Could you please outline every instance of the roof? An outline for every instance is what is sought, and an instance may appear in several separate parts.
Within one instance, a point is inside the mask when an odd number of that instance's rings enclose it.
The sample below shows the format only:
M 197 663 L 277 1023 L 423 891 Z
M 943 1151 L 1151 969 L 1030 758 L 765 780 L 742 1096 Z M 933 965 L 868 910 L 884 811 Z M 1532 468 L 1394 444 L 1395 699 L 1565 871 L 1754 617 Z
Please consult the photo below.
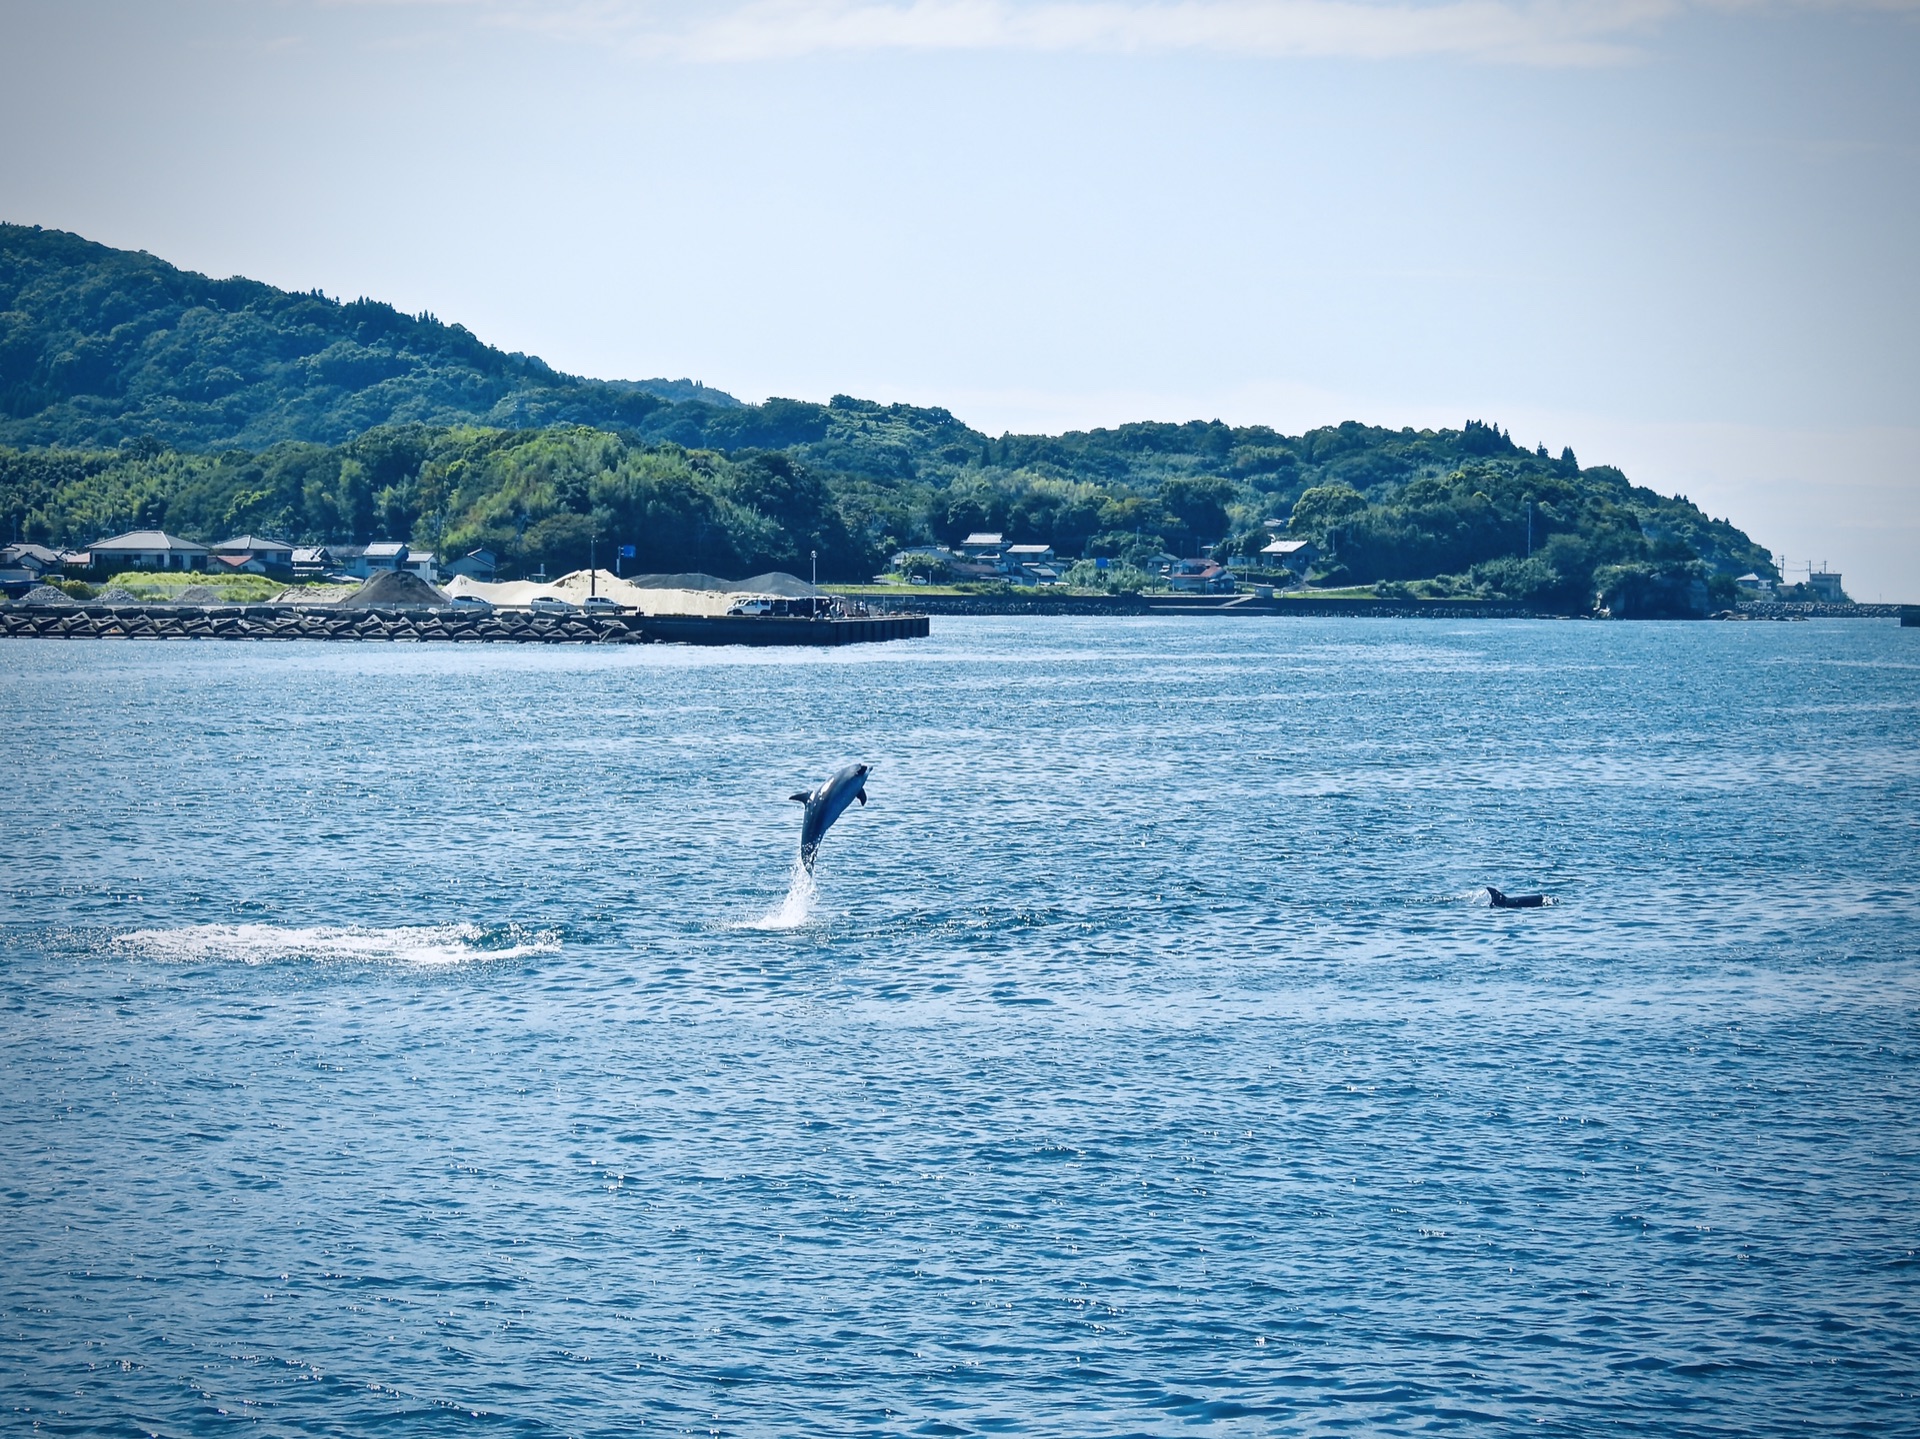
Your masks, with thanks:
M 1011 555 L 1046 555 L 1052 552 L 1052 546 L 1041 544 L 1016 544 L 1008 547 L 1007 553 Z
M 1000 546 L 1003 542 L 1003 534 L 999 532 L 973 532 L 968 535 L 963 543 L 967 546 Z
M 331 558 L 331 552 L 324 546 L 308 547 L 293 550 L 293 556 L 296 563 L 321 563 Z
M 22 542 L 0 548 L 0 560 L 15 560 L 23 558 L 30 558 L 44 565 L 61 564 L 61 556 L 56 552 L 46 547 L 29 542 Z
M 1294 554 L 1307 547 L 1310 542 L 1303 540 L 1276 540 L 1261 549 L 1261 554 L 1286 555 Z
M 221 541 L 211 547 L 215 553 L 293 553 L 295 547 L 285 541 L 251 535 L 245 535 Z
M 402 542 L 383 542 L 369 543 L 364 549 L 364 555 L 369 558 L 397 557 L 408 553 L 408 546 Z
M 1754 584 L 1765 583 L 1767 582 L 1756 573 L 1749 573 L 1737 577 L 1736 583 Z
M 92 543 L 88 548 L 93 553 L 170 551 L 197 554 L 209 553 L 206 546 L 157 530 L 144 530 L 131 532 Z

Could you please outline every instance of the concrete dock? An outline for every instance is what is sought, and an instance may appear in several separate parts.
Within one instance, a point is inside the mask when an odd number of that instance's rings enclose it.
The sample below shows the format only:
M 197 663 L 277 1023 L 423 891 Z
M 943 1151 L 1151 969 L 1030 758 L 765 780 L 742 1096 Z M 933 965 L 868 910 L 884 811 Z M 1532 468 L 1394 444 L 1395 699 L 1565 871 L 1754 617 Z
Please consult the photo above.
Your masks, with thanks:
M 265 604 L 230 606 L 107 606 L 83 604 L 0 607 L 0 637 L 159 639 L 298 640 L 518 643 L 551 643 L 833 646 L 927 637 L 931 629 L 927 615 L 897 614 L 813 618 L 754 616 L 535 615 L 506 609 L 472 616 L 434 609 L 332 609 Z

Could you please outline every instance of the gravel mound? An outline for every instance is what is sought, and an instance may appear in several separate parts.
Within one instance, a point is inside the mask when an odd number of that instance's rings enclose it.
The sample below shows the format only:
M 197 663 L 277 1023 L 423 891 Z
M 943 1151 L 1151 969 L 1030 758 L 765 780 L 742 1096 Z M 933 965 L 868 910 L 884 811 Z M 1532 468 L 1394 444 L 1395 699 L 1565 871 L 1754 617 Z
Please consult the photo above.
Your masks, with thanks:
M 403 571 L 385 571 L 370 579 L 357 590 L 333 602 L 337 607 L 350 608 L 443 607 L 450 602 L 444 593 L 412 573 Z
M 34 605 L 49 604 L 70 604 L 75 603 L 71 596 L 51 585 L 40 584 L 33 587 L 20 596 L 14 603 Z
M 115 586 L 108 589 L 95 599 L 94 603 L 112 606 L 129 605 L 140 605 L 147 602 L 121 587 Z

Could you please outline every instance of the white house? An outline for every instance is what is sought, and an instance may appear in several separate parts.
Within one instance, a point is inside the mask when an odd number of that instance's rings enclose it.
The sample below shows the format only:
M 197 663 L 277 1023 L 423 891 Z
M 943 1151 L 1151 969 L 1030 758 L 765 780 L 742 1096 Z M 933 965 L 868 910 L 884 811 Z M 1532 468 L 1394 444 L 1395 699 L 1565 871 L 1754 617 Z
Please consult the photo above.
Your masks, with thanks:
M 1003 534 L 999 532 L 974 532 L 969 534 L 958 548 L 963 557 L 977 561 L 998 562 L 1005 547 Z
M 157 530 L 131 532 L 91 544 L 88 549 L 93 565 L 107 569 L 193 570 L 206 568 L 210 552 L 207 547 Z

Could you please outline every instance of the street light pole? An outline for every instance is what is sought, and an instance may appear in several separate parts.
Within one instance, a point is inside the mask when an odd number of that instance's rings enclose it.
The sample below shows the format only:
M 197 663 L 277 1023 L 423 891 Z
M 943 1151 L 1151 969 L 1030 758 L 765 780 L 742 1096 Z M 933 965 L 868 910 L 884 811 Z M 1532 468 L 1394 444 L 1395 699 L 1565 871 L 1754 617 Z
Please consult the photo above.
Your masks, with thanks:
M 811 584 L 817 589 L 817 549 L 810 552 L 810 559 L 812 563 L 811 578 Z

